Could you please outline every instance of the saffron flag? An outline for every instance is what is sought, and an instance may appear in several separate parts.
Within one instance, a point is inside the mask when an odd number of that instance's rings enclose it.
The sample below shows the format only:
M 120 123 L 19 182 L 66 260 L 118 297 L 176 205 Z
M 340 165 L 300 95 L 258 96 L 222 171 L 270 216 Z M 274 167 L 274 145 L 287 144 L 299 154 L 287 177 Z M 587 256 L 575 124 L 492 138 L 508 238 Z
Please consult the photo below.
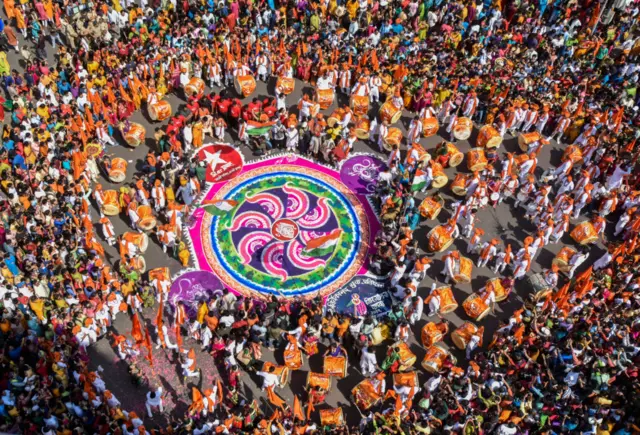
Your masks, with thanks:
M 138 345 L 142 343 L 143 343 L 144 339 L 142 330 L 139 318 L 138 317 L 138 313 L 134 311 L 132 318 L 132 329 L 131 334 L 135 341 Z

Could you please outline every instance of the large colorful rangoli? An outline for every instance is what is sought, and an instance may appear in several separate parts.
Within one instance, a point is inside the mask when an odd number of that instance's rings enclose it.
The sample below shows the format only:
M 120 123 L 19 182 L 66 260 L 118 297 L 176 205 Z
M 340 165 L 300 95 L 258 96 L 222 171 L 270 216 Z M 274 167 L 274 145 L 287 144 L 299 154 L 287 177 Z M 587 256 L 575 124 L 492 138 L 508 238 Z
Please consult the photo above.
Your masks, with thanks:
M 356 275 L 366 273 L 365 263 L 379 224 L 363 190 L 350 188 L 341 181 L 339 172 L 298 156 L 291 155 L 273 157 L 245 165 L 237 176 L 228 181 L 212 184 L 202 200 L 203 204 L 221 201 L 234 205 L 227 213 L 210 214 L 199 208 L 193 213 L 189 234 L 197 268 L 215 273 L 227 288 L 247 296 L 263 298 L 269 295 L 304 297 L 326 296 L 341 287 Z

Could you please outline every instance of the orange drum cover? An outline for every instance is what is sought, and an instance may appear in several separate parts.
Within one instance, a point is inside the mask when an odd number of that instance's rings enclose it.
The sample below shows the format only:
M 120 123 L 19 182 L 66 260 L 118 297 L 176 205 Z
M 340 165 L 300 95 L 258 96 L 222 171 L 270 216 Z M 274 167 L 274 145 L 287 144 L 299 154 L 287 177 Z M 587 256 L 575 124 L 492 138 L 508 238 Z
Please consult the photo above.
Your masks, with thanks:
M 468 177 L 465 174 L 457 173 L 451 186 L 452 192 L 456 195 L 461 196 L 465 196 L 467 192 L 466 186 Z
M 111 168 L 109 172 L 109 177 L 113 183 L 120 183 L 124 181 L 126 177 L 127 163 L 123 158 L 116 157 L 111 160 Z
M 331 376 L 327 374 L 319 373 L 309 372 L 307 378 L 307 387 L 319 387 L 327 392 L 331 387 Z
M 473 124 L 470 118 L 463 117 L 459 117 L 453 129 L 453 133 L 454 137 L 458 140 L 467 140 L 470 136 L 473 128 Z
M 540 140 L 541 136 L 539 132 L 533 132 L 529 133 L 523 133 L 519 135 L 518 139 L 518 143 L 520 148 L 523 152 L 527 152 L 529 148 L 529 145 L 535 142 Z
M 403 387 L 418 387 L 418 377 L 417 372 L 413 371 L 412 372 L 402 373 L 397 373 L 393 375 L 394 386 Z
M 433 180 L 432 184 L 434 188 L 440 188 L 446 185 L 448 181 L 448 178 L 444 171 L 444 169 L 441 164 L 434 161 L 431 162 L 432 168 Z
M 129 146 L 136 147 L 145 141 L 146 132 L 145 128 L 141 125 L 137 123 L 131 122 L 129 126 L 129 130 L 127 132 L 123 132 L 124 139 Z
M 423 136 L 425 137 L 429 137 L 434 135 L 438 132 L 439 128 L 439 124 L 437 118 L 433 117 L 429 118 L 427 118 L 423 119 L 422 124 L 423 122 Z
M 185 87 L 185 92 L 187 96 L 201 95 L 204 91 L 205 87 L 205 83 L 201 78 L 193 77 Z
M 333 104 L 334 96 L 334 90 L 329 88 L 330 89 L 316 89 L 316 100 L 320 105 L 321 109 L 325 110 L 329 108 Z
M 569 262 L 572 257 L 576 254 L 576 250 L 570 247 L 564 246 L 560 251 L 555 257 L 552 261 L 552 263 L 558 266 L 561 271 L 566 272 L 569 270 Z
M 403 137 L 402 130 L 393 127 L 388 129 L 388 133 L 384 139 L 385 148 L 390 151 L 394 145 L 399 146 Z
M 393 101 L 389 100 L 382 104 L 379 112 L 381 121 L 391 124 L 397 123 L 401 117 L 402 113 L 401 109 L 397 108 L 392 102 Z
M 326 374 L 337 377 L 342 378 L 346 376 L 346 361 L 345 357 L 339 357 L 325 356 L 324 359 L 323 372 Z
M 104 202 L 102 208 L 103 213 L 108 216 L 114 216 L 120 214 L 120 208 L 118 198 L 118 192 L 114 190 L 107 190 L 103 192 L 103 196 Z
M 585 245 L 597 242 L 598 236 L 596 231 L 593 225 L 590 221 L 586 221 L 579 224 L 571 231 L 570 235 L 572 239 L 581 245 Z
M 446 152 L 449 157 L 449 161 L 448 163 L 450 167 L 456 167 L 462 162 L 464 158 L 464 154 L 459 151 L 457 147 L 453 143 L 449 142 L 445 142 Z
M 138 225 L 142 230 L 148 231 L 152 229 L 156 226 L 156 219 L 154 215 L 150 206 L 142 205 L 138 207 L 137 212 L 140 218 Z
M 286 366 L 293 370 L 299 369 L 302 365 L 302 353 L 299 349 L 292 350 L 284 350 L 284 361 Z
M 376 404 L 380 401 L 382 397 L 377 393 L 370 379 L 365 379 L 356 386 L 351 391 L 354 401 L 359 408 L 363 410 L 367 410 Z
M 137 272 L 142 273 L 146 270 L 146 262 L 142 256 L 139 256 L 135 258 L 134 263 L 134 268 Z
M 484 152 L 484 148 L 473 148 L 468 152 L 467 157 L 467 166 L 470 171 L 481 171 L 485 169 L 488 163 L 487 159 Z
M 344 423 L 344 419 L 343 415 L 342 408 L 334 408 L 332 409 L 323 409 L 319 410 L 320 418 L 322 426 L 342 426 Z
M 490 310 L 490 308 L 478 294 L 473 294 L 467 297 L 463 303 L 463 308 L 466 314 L 473 319 L 480 320 L 488 314 Z
M 583 159 L 582 152 L 580 148 L 576 146 L 572 145 L 571 145 L 566 148 L 562 159 L 563 161 L 568 158 L 571 159 L 572 163 L 575 164 L 580 163 Z
M 457 283 L 463 282 L 464 283 L 469 283 L 471 280 L 473 265 L 472 261 L 470 259 L 461 256 L 458 262 L 456 262 L 456 267 L 455 274 L 453 278 L 454 282 Z
M 487 291 L 493 291 L 495 295 L 496 302 L 500 302 L 506 299 L 508 295 L 508 293 L 501 283 L 501 278 L 493 278 L 488 280 L 486 284 Z
M 156 268 L 149 271 L 148 274 L 149 281 L 154 281 L 152 280 L 157 279 L 160 281 L 165 280 L 169 280 L 170 278 L 170 272 L 168 267 L 159 267 L 161 268 Z
M 284 95 L 288 95 L 294 91 L 295 87 L 295 82 L 293 78 L 280 77 L 277 79 L 276 88 L 279 89 Z
M 421 215 L 425 218 L 430 219 L 436 219 L 443 207 L 442 201 L 439 201 L 432 197 L 426 197 L 422 202 L 419 207 L 419 211 Z
M 354 114 L 359 116 L 362 115 L 366 115 L 368 111 L 369 105 L 369 96 L 364 96 L 352 95 L 350 105 L 353 110 Z
M 432 229 L 427 235 L 428 239 L 428 247 L 431 252 L 441 252 L 447 249 L 453 242 L 453 240 L 451 236 L 442 225 L 440 225 Z
M 170 104 L 168 101 L 162 100 L 150 106 L 149 111 L 149 115 L 152 120 L 157 121 L 162 121 L 169 118 L 172 113 L 172 109 Z
M 466 322 L 454 331 L 453 331 L 451 336 L 452 340 L 457 347 L 462 350 L 466 349 L 467 346 L 472 336 L 476 334 L 478 330 L 477 326 L 470 322 Z
M 527 154 L 521 154 L 514 157 L 514 158 L 516 165 L 520 166 L 521 165 L 530 158 L 529 157 Z
M 497 148 L 502 142 L 502 138 L 497 130 L 491 125 L 487 124 L 480 129 L 478 135 L 477 139 L 476 146 L 480 148 Z
M 337 108 L 327 119 L 327 125 L 330 127 L 334 127 L 338 122 L 342 121 L 343 118 L 345 114 L 345 110 L 341 108 Z
M 458 308 L 458 304 L 456 301 L 452 292 L 451 287 L 441 287 L 436 290 L 440 298 L 440 313 L 446 314 L 453 311 Z
M 357 119 L 355 127 L 355 131 L 356 135 L 359 139 L 366 140 L 369 138 L 369 131 L 370 123 L 368 118 L 363 116 Z
M 421 340 L 424 347 L 427 348 L 431 346 L 437 342 L 442 341 L 443 336 L 440 330 L 439 330 L 434 322 L 429 322 L 422 328 L 421 335 Z
M 141 252 L 145 252 L 148 246 L 148 237 L 146 234 L 137 232 L 126 232 L 123 234 L 123 238 L 137 247 Z
M 412 366 L 416 360 L 416 356 L 411 351 L 407 343 L 401 341 L 397 342 L 392 346 L 395 348 L 399 349 L 400 364 L 404 366 Z
M 427 349 L 425 357 L 422 363 L 423 368 L 428 371 L 432 373 L 437 373 L 442 367 L 446 359 L 450 354 L 447 350 L 443 348 L 438 345 L 434 345 Z
M 254 92 L 256 87 L 256 83 L 254 77 L 250 75 L 244 76 L 237 76 L 235 82 L 235 88 L 237 93 L 247 97 Z

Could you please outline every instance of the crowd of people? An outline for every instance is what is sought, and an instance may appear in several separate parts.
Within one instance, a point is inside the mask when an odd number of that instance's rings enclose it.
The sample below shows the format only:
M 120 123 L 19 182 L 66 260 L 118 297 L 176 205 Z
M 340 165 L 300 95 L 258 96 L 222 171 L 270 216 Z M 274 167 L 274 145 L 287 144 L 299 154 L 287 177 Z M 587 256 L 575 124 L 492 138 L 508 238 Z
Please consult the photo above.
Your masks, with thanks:
M 73 434 L 218 433 L 560 433 L 629 434 L 638 432 L 639 280 L 635 265 L 640 224 L 637 166 L 638 6 L 636 2 L 478 0 L 191 2 L 120 1 L 79 3 L 5 1 L 0 40 L 4 122 L 0 163 L 2 192 L 0 234 L 1 373 L 0 431 L 14 433 Z M 209 137 L 220 141 L 231 136 L 235 145 L 259 155 L 278 149 L 309 155 L 329 165 L 346 159 L 359 139 L 384 154 L 388 168 L 380 173 L 376 191 L 382 225 L 370 263 L 371 272 L 388 277 L 395 302 L 386 318 L 323 311 L 322 301 L 250 300 L 228 291 L 201 304 L 192 318 L 181 303 L 172 309 L 166 300 L 172 277 L 163 267 L 144 274 L 144 247 L 149 238 L 187 267 L 190 259 L 181 229 L 206 181 L 206 167 L 195 152 Z M 427 354 L 454 328 L 443 317 L 449 300 L 438 283 L 457 282 L 462 260 L 468 256 L 477 267 L 490 267 L 499 279 L 501 292 L 489 285 L 476 290 L 478 301 L 491 310 L 520 280 L 532 278 L 531 264 L 545 245 L 568 242 L 570 234 L 577 243 L 562 261 L 547 265 L 529 299 L 485 341 L 480 327 L 465 342 L 466 361 L 457 361 L 447 352 L 430 371 L 405 366 L 403 343 L 421 334 L 416 328 L 428 320 Z M 282 366 L 263 360 L 262 347 L 283 352 L 286 368 L 299 370 L 305 357 L 329 357 L 359 365 L 360 373 L 349 372 L 362 386 L 345 412 L 361 412 L 360 425 L 343 423 L 337 410 L 323 405 L 329 392 L 321 377 L 291 404 L 278 396 Z M 437 208 L 443 166 L 456 166 L 456 142 L 473 123 L 482 128 L 478 137 L 498 143 L 477 153 L 478 167 L 453 181 L 458 188 L 447 223 L 437 227 L 442 240 L 466 239 L 467 250 L 446 253 L 442 271 L 429 269 L 441 240 L 416 240 L 412 233 L 429 215 L 423 193 Z M 219 372 L 212 384 L 193 389 L 187 413 L 162 426 L 152 419 L 163 411 L 163 388 L 146 380 L 139 367 L 152 359 L 154 345 L 173 350 L 186 383 L 201 377 L 193 341 L 213 357 Z M 125 409 L 90 360 L 87 349 L 100 339 L 108 340 L 145 392 L 146 416 Z M 531 232 L 518 247 L 487 238 L 476 217 L 479 210 L 505 202 L 519 218 L 523 231 Z M 130 181 L 126 179 L 126 162 L 110 154 L 113 146 L 144 144 L 145 128 L 129 119 L 138 110 L 165 124 L 154 132 L 154 144 Z M 268 398 L 268 407 L 243 397 L 241 382 L 246 374 L 259 378 Z M 538 169 L 537 154 L 554 139 L 564 150 L 558 167 Z M 273 97 L 242 104 L 253 89 L 249 77 L 274 85 Z M 420 138 L 435 134 L 441 125 L 448 140 L 427 153 Z M 313 85 L 316 92 L 291 101 L 292 78 Z M 505 135 L 518 136 L 521 153 L 506 153 L 498 147 Z M 111 328 L 117 316 L 131 317 L 132 334 L 118 334 Z M 404 110 L 413 118 L 405 136 L 393 125 Z M 131 230 L 117 235 L 109 216 L 123 215 Z M 173 92 L 187 102 L 174 115 L 164 96 Z M 151 332 L 142 320 L 144 308 L 158 312 Z M 589 254 L 595 241 L 605 242 L 606 252 L 597 259 Z M 104 244 L 117 246 L 120 256 L 113 262 L 105 256 Z M 16 50 L 25 66 L 10 65 L 5 51 Z M 100 186 L 101 176 L 120 184 L 117 191 Z M 320 111 L 336 100 L 340 108 L 326 117 Z M 417 292 L 426 279 L 434 282 L 430 293 Z M 418 381 L 400 381 L 405 373 L 420 373 Z M 56 62 L 46 61 L 53 49 Z

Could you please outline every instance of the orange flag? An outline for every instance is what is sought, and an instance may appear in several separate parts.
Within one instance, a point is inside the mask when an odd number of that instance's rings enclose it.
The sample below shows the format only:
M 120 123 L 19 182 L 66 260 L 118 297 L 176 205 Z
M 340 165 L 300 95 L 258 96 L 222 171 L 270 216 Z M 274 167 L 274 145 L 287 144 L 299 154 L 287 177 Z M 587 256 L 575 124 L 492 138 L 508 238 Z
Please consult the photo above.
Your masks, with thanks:
M 300 421 L 304 421 L 305 417 L 299 400 L 297 395 L 294 395 L 293 413 L 293 417 L 299 419 Z
M 565 295 L 568 292 L 569 286 L 570 283 L 566 283 L 556 294 L 554 297 L 554 301 L 556 302 L 561 300 Z
M 223 391 L 222 384 L 220 378 L 217 378 L 216 383 L 217 381 L 217 389 L 218 403 L 222 403 L 223 399 Z
M 145 337 L 144 344 L 147 349 L 148 354 L 147 356 L 147 360 L 148 358 L 151 367 L 153 367 L 152 345 L 151 339 L 148 328 L 146 326 L 145 328 Z
M 275 387 L 271 386 L 267 388 L 267 395 L 269 402 L 278 408 L 284 409 L 286 402 L 281 398 L 274 392 L 274 388 Z
M 591 266 L 583 272 L 577 276 L 576 281 L 576 282 L 580 282 L 586 279 L 590 278 L 593 270 L 593 266 Z
M 197 414 L 203 410 L 204 408 L 203 398 L 201 393 L 196 387 L 192 387 L 192 403 L 189 408 L 189 413 L 193 414 Z
M 183 340 L 182 341 L 181 330 L 181 326 L 182 325 L 176 324 L 175 328 L 176 340 L 177 345 L 179 349 L 182 348 Z
M 134 312 L 132 318 L 132 329 L 131 334 L 135 341 L 138 345 L 142 343 L 143 343 L 144 339 L 140 322 L 137 312 Z
M 312 402 L 311 398 L 309 398 L 307 405 L 307 410 L 306 417 L 307 415 L 307 420 L 310 420 L 311 413 L 314 412 L 315 409 Z
M 394 411 L 395 414 L 399 415 L 401 410 L 403 406 L 402 400 L 400 394 L 396 395 Z

